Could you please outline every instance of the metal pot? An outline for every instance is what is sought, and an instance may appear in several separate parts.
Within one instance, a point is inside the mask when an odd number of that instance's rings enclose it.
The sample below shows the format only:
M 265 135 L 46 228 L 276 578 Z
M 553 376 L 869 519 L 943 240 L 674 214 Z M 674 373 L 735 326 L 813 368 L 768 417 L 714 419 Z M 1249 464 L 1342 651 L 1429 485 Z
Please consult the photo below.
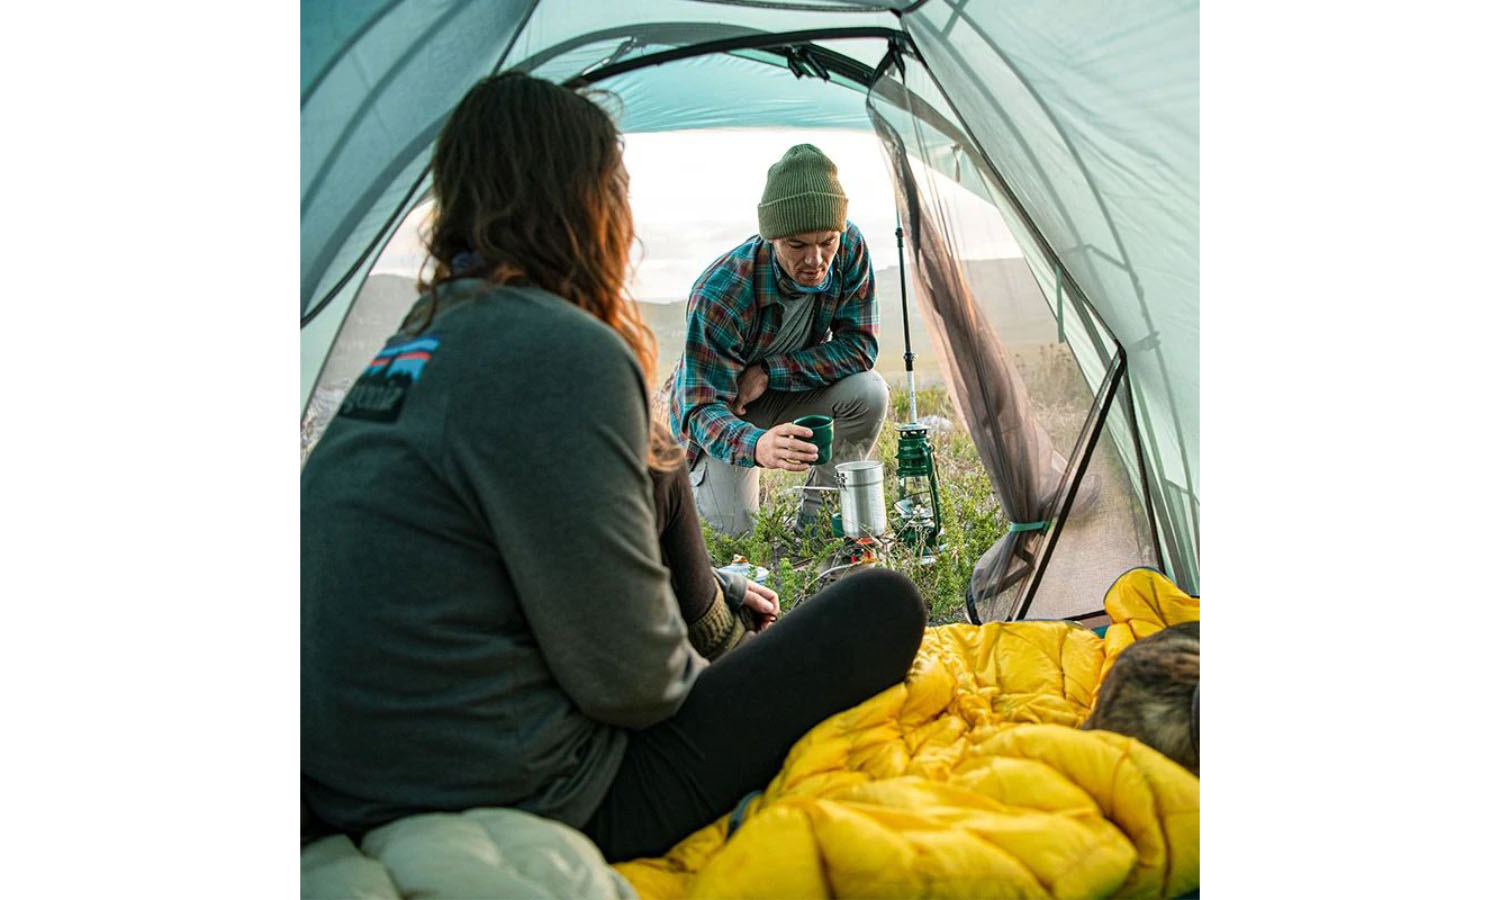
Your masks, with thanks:
M 852 538 L 882 536 L 887 529 L 883 463 L 877 460 L 862 460 L 836 464 L 835 471 L 839 489 L 841 522 L 844 535 Z

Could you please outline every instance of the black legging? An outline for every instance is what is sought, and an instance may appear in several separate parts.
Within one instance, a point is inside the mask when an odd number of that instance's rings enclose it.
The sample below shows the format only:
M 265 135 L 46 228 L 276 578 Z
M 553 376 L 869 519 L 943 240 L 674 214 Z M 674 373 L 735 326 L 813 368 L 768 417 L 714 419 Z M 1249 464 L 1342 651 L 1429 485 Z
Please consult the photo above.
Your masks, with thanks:
M 718 660 L 699 677 L 684 704 L 672 718 L 631 734 L 622 765 L 602 804 L 583 829 L 611 862 L 664 854 L 677 841 L 729 811 L 747 792 L 764 787 L 779 769 L 792 745 L 815 724 L 905 679 L 920 643 L 927 612 L 914 584 L 902 573 L 872 568 L 849 575 L 791 611 L 759 636 Z M 697 528 L 692 500 L 679 494 L 676 509 Z M 698 551 L 707 559 L 697 532 Z
M 684 622 L 696 622 L 710 607 L 717 595 L 717 583 L 713 575 L 685 465 L 679 465 L 666 472 L 652 470 L 654 505 L 663 564 L 669 569 L 671 582 Z

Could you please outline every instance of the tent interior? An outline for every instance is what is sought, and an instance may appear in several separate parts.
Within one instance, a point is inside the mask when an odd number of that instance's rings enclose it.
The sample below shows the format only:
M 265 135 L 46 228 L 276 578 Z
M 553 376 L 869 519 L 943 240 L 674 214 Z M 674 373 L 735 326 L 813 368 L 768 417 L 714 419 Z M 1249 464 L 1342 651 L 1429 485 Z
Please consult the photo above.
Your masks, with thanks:
M 905 232 L 907 281 L 962 426 L 973 439 L 1010 529 L 977 563 L 966 608 L 972 622 L 1089 616 L 1120 573 L 1137 565 L 1158 568 L 1190 594 L 1198 594 L 1198 11 L 1192 2 L 971 3 L 966 0 L 641 0 L 626 2 L 367 0 L 333 3 L 302 3 L 301 301 L 303 438 L 306 451 L 357 372 L 397 323 L 365 306 L 363 287 L 384 249 L 430 198 L 428 158 L 441 123 L 471 84 L 495 71 L 520 70 L 564 84 L 602 89 L 625 135 L 732 127 L 860 129 L 877 136 L 884 149 L 894 204 Z M 1022 276 L 997 277 L 993 265 L 1001 245 L 1020 247 Z M 900 323 L 884 321 L 881 355 L 901 353 Z

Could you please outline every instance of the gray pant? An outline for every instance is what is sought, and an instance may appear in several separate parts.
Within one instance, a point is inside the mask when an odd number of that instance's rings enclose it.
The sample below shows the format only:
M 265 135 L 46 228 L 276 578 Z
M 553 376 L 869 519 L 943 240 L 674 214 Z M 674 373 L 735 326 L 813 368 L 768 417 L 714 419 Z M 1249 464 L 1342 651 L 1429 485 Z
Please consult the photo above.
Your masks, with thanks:
M 810 414 L 830 415 L 834 420 L 834 437 L 830 463 L 810 468 L 807 486 L 836 488 L 835 464 L 866 458 L 874 448 L 889 405 L 889 390 L 885 379 L 872 370 L 854 374 L 824 387 L 798 392 L 769 391 L 747 407 L 744 419 L 764 429 Z M 733 466 L 703 453 L 690 473 L 696 505 L 703 520 L 715 530 L 735 537 L 752 531 L 759 509 L 759 467 Z M 805 514 L 818 511 L 824 502 L 833 502 L 826 491 L 803 491 L 802 509 Z

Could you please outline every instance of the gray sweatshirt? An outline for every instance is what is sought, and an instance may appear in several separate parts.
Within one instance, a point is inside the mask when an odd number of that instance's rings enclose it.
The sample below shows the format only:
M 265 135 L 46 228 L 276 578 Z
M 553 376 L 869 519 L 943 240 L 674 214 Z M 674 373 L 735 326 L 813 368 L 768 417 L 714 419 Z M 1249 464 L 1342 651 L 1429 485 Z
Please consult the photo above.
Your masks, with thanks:
M 302 478 L 302 769 L 305 795 L 312 810 L 336 827 L 355 832 L 418 811 L 509 805 L 579 826 L 593 814 L 618 770 L 629 730 L 672 716 L 706 663 L 690 646 L 659 551 L 646 464 L 648 401 L 640 369 L 623 339 L 596 318 L 551 294 L 535 289 L 495 288 L 470 279 L 448 286 L 434 325 L 416 338 L 393 338 L 356 385 L 304 467 Z

